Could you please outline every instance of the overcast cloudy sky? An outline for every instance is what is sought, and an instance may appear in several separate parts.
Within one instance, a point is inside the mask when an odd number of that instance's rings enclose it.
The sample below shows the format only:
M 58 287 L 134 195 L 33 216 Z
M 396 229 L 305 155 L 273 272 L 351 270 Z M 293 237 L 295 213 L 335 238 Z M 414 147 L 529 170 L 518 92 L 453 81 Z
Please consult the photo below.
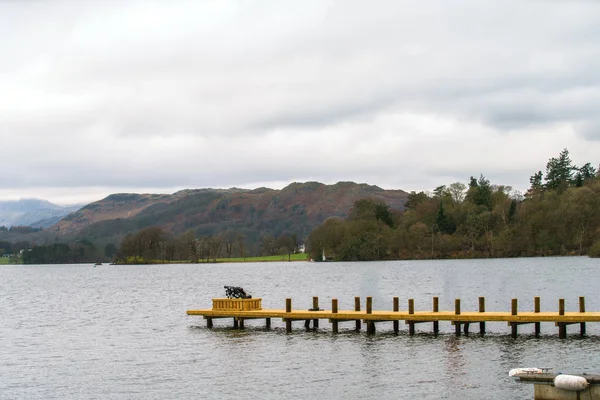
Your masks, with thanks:
M 509 185 L 523 191 L 529 186 L 529 177 L 567 147 L 575 164 L 600 163 L 600 2 L 594 1 L 322 1 L 13 1 L 0 1 L 0 136 L 2 140 L 0 199 L 38 197 L 61 203 L 94 201 L 114 192 L 151 192 L 170 193 L 182 188 L 284 186 L 291 182 L 315 180 L 326 183 L 348 180 L 404 190 L 427 190 L 484 173 L 493 183 Z

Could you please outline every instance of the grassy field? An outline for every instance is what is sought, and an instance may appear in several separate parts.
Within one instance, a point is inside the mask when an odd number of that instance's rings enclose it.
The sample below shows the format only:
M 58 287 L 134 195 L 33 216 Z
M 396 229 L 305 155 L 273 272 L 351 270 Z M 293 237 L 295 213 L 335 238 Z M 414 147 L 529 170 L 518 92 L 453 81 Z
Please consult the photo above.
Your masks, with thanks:
M 223 258 L 219 258 L 215 261 L 218 263 L 222 263 L 229 262 L 233 263 L 256 262 L 287 262 L 288 260 L 288 255 L 277 255 L 273 256 L 259 256 L 253 257 Z M 309 254 L 303 253 L 297 254 L 292 254 L 289 261 L 309 261 Z M 175 260 L 171 261 L 166 261 L 167 264 L 188 263 L 192 262 L 189 260 Z M 134 264 L 134 259 L 135 258 L 131 257 L 127 260 L 129 264 Z M 162 262 L 159 260 L 155 260 L 150 263 L 153 264 L 159 264 Z M 142 259 L 138 258 L 136 263 L 144 263 Z M 201 260 L 200 263 L 204 263 Z
M 275 256 L 260 256 L 256 257 L 234 258 L 221 258 L 217 259 L 217 262 L 273 262 L 288 261 L 288 255 L 277 255 Z M 310 255 L 303 253 L 297 254 L 292 254 L 290 260 L 293 261 L 308 261 Z

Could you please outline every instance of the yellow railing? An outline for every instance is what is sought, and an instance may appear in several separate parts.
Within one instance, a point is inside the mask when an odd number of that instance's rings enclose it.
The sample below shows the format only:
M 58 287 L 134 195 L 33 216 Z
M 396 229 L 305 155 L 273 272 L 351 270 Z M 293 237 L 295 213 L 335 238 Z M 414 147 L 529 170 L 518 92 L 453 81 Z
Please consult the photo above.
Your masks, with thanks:
M 262 298 L 242 299 L 217 298 L 213 298 L 213 310 L 237 310 L 241 311 L 262 310 Z

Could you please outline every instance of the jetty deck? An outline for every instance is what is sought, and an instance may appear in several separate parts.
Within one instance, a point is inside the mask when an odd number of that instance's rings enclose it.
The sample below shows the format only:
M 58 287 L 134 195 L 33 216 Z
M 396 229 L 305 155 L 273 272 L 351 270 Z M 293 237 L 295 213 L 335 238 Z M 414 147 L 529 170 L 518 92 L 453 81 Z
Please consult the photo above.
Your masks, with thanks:
M 565 312 L 565 300 L 560 298 L 557 311 L 540 311 L 540 297 L 534 297 L 534 311 L 518 311 L 518 299 L 511 299 L 511 311 L 485 311 L 485 297 L 479 297 L 479 311 L 461 311 L 460 299 L 455 299 L 455 309 L 443 311 L 438 308 L 439 301 L 437 297 L 432 298 L 432 311 L 415 311 L 413 298 L 408 300 L 408 309 L 400 310 L 398 297 L 393 297 L 393 310 L 372 310 L 372 297 L 366 297 L 366 308 L 361 310 L 361 298 L 355 297 L 355 310 L 338 310 L 338 299 L 332 299 L 332 309 L 319 309 L 318 297 L 313 297 L 313 309 L 292 309 L 292 300 L 287 298 L 285 309 L 261 309 L 259 299 L 252 299 L 255 309 L 234 305 L 243 304 L 244 300 L 236 299 L 242 303 L 236 303 L 226 299 L 213 299 L 213 304 L 218 306 L 208 309 L 187 310 L 187 315 L 200 316 L 207 320 L 207 327 L 212 328 L 212 320 L 220 318 L 233 318 L 234 326 L 243 328 L 243 321 L 247 319 L 265 319 L 269 328 L 271 318 L 281 318 L 286 324 L 286 330 L 291 333 L 292 321 L 305 321 L 305 327 L 309 328 L 311 320 L 314 328 L 318 328 L 319 320 L 326 320 L 331 323 L 333 332 L 338 332 L 338 323 L 352 321 L 356 322 L 356 330 L 360 330 L 362 322 L 366 324 L 368 333 L 375 333 L 375 323 L 393 321 L 395 333 L 399 330 L 398 321 L 404 321 L 409 327 L 409 333 L 414 334 L 415 324 L 431 322 L 435 333 L 439 332 L 439 322 L 449 322 L 454 325 L 456 334 L 460 335 L 462 326 L 464 334 L 468 334 L 470 324 L 479 322 L 479 332 L 485 334 L 485 322 L 505 322 L 512 327 L 512 336 L 516 338 L 518 326 L 525 324 L 535 324 L 535 334 L 540 334 L 540 323 L 554 323 L 559 329 L 559 337 L 566 337 L 568 325 L 579 324 L 581 336 L 585 335 L 586 322 L 600 322 L 600 312 L 585 312 L 585 298 L 579 297 L 579 312 Z M 232 308 L 221 308 L 226 301 Z
M 463 312 L 457 315 L 454 311 L 415 311 L 413 315 L 405 311 L 373 311 L 370 315 L 363 311 L 341 310 L 335 313 L 330 310 L 317 311 L 295 310 L 288 312 L 283 309 L 268 309 L 248 311 L 241 311 L 233 310 L 229 311 L 206 309 L 197 310 L 187 310 L 187 314 L 215 318 L 224 318 L 231 317 L 251 319 L 274 318 L 301 320 L 321 319 L 342 321 L 349 320 L 356 320 L 380 322 L 399 321 L 429 322 L 438 321 L 482 322 L 512 322 L 521 323 L 550 322 L 561 323 L 600 322 L 600 312 L 567 312 L 563 315 L 559 315 L 558 312 L 521 312 L 517 315 L 513 315 L 509 312 Z

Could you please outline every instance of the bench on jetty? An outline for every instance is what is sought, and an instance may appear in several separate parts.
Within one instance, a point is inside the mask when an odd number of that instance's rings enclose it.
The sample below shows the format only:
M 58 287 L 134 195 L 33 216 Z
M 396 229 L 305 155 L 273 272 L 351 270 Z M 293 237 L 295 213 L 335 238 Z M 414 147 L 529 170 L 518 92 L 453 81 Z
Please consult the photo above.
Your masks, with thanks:
M 534 311 L 518 311 L 518 299 L 512 299 L 510 312 L 485 311 L 485 297 L 479 297 L 479 311 L 461 311 L 461 299 L 455 299 L 455 309 L 451 311 L 439 311 L 439 297 L 433 297 L 431 311 L 415 311 L 414 299 L 408 299 L 408 310 L 399 310 L 399 297 L 392 297 L 392 311 L 372 310 L 372 297 L 367 297 L 365 310 L 361 310 L 361 297 L 355 297 L 355 310 L 338 310 L 338 299 L 332 299 L 331 310 L 320 310 L 318 297 L 313 297 L 313 308 L 306 310 L 292 310 L 292 299 L 286 299 L 286 309 L 262 309 L 262 298 L 244 299 L 213 299 L 213 309 L 188 310 L 187 315 L 203 316 L 206 320 L 208 328 L 213 328 L 213 319 L 224 318 L 233 318 L 234 328 L 244 328 L 244 319 L 265 319 L 267 328 L 271 327 L 271 318 L 281 318 L 286 324 L 286 332 L 292 332 L 292 321 L 303 321 L 308 329 L 312 320 L 314 329 L 318 327 L 320 320 L 328 320 L 331 324 L 333 333 L 337 333 L 339 322 L 355 322 L 356 331 L 360 331 L 362 322 L 366 324 L 368 334 L 375 334 L 375 323 L 392 321 L 394 333 L 399 331 L 399 321 L 404 321 L 409 327 L 409 334 L 414 336 L 416 323 L 433 323 L 433 333 L 439 333 L 439 322 L 447 321 L 454 325 L 456 335 L 469 334 L 469 326 L 473 323 L 479 323 L 479 333 L 484 336 L 487 322 L 506 322 L 511 328 L 511 335 L 516 338 L 519 325 L 534 324 L 536 336 L 540 334 L 540 322 L 553 322 L 557 326 L 560 338 L 566 338 L 568 325 L 579 324 L 581 337 L 586 334 L 586 322 L 600 322 L 600 312 L 585 312 L 585 297 L 579 297 L 579 312 L 565 312 L 565 300 L 560 298 L 558 310 L 553 312 L 540 312 L 540 297 L 534 297 Z

